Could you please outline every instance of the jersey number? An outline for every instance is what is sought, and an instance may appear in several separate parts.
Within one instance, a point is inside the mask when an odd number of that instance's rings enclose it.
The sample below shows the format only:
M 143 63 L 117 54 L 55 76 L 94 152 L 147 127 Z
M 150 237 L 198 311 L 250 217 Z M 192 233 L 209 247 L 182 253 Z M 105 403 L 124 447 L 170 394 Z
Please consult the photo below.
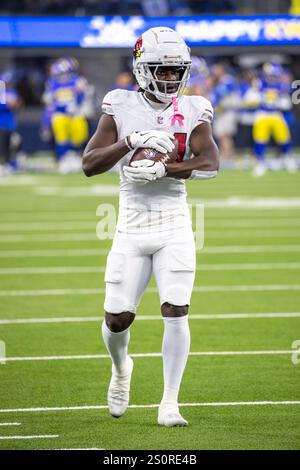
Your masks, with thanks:
M 187 133 L 174 133 L 174 137 L 178 142 L 178 156 L 176 161 L 179 162 L 181 162 L 182 161 L 186 151 L 186 147 Z

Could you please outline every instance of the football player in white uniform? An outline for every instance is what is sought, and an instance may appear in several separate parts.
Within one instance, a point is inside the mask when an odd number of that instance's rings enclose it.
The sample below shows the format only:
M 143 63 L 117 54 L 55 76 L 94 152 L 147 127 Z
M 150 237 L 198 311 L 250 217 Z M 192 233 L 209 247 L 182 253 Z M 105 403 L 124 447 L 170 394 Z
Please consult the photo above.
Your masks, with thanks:
M 128 406 L 133 361 L 128 354 L 130 327 L 134 319 L 137 306 L 153 272 L 159 293 L 164 326 L 164 332 L 162 349 L 164 382 L 164 391 L 158 413 L 158 424 L 165 426 L 187 426 L 187 422 L 180 414 L 178 406 L 178 394 L 189 352 L 190 338 L 188 311 L 195 275 L 195 247 L 189 212 L 186 200 L 185 179 L 206 179 L 216 177 L 218 169 L 218 150 L 212 136 L 211 126 L 213 111 L 209 101 L 199 96 L 183 96 L 182 92 L 188 79 L 191 62 L 189 49 L 181 37 L 170 28 L 158 27 L 146 31 L 138 40 L 134 48 L 133 71 L 140 87 L 139 91 L 113 90 L 106 95 L 102 104 L 103 113 L 96 131 L 86 147 L 83 158 L 83 171 L 88 176 L 97 175 L 109 170 L 118 162 L 120 170 L 120 194 L 118 223 L 111 250 L 108 255 L 105 277 L 106 293 L 104 306 L 105 316 L 102 326 L 103 338 L 112 360 L 112 375 L 108 391 L 108 406 L 112 416 L 119 417 L 124 414 Z M 134 152 L 139 148 L 151 148 L 163 153 L 171 152 L 174 147 L 174 137 L 179 143 L 177 161 L 170 163 L 156 162 L 146 159 L 129 163 Z

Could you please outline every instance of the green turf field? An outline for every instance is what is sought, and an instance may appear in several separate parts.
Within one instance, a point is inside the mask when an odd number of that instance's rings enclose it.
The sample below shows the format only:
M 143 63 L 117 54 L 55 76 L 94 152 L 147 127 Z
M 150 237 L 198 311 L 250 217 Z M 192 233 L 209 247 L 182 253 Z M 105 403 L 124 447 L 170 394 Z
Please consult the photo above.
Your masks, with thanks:
M 0 180 L 0 340 L 6 348 L 7 363 L 0 365 L 0 449 L 59 449 L 64 448 L 138 449 L 300 449 L 300 356 L 292 342 L 300 339 L 300 176 L 281 172 L 269 174 L 257 181 L 247 172 L 222 172 L 214 182 L 188 182 L 189 197 L 195 203 L 205 199 L 205 248 L 197 254 L 198 269 L 192 301 L 190 323 L 192 338 L 191 353 L 184 377 L 180 397 L 182 415 L 191 423 L 188 428 L 161 428 L 156 424 L 158 404 L 162 394 L 162 361 L 160 355 L 163 325 L 153 281 L 143 298 L 131 334 L 130 352 L 135 358 L 130 410 L 119 420 L 111 418 L 106 407 L 106 394 L 110 373 L 110 361 L 101 338 L 100 329 L 104 296 L 104 265 L 110 242 L 96 240 L 95 231 L 97 222 L 96 209 L 100 203 L 117 204 L 117 175 L 111 174 L 88 179 L 81 175 L 65 176 L 46 174 L 13 176 Z

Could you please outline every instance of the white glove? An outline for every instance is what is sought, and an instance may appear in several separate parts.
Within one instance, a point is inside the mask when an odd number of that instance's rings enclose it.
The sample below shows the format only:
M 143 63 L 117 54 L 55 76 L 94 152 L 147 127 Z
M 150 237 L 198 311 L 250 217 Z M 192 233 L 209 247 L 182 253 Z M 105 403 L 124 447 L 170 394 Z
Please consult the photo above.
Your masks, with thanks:
M 174 141 L 174 136 L 170 133 L 162 131 L 156 130 L 151 130 L 149 131 L 136 131 L 130 134 L 129 138 L 130 139 L 126 138 L 128 145 L 133 149 L 141 148 L 145 148 L 149 147 L 154 149 L 161 153 L 165 153 L 170 152 L 175 148 Z
M 124 174 L 129 181 L 133 183 L 141 184 L 145 184 L 151 181 L 164 177 L 166 174 L 166 170 L 165 165 L 161 162 L 155 162 L 152 160 L 146 159 L 132 162 L 130 166 L 124 166 L 123 168 Z

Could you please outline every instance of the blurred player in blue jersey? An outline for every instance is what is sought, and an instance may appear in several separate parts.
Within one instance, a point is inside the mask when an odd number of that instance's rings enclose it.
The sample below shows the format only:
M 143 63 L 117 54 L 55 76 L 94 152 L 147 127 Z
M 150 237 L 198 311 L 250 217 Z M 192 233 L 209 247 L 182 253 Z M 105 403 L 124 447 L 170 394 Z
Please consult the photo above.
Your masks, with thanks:
M 43 111 L 41 116 L 40 123 L 40 133 L 41 139 L 45 142 L 51 142 L 53 138 L 53 136 L 51 128 L 51 120 L 53 111 L 51 107 L 52 106 L 46 106 Z
M 88 122 L 85 113 L 85 105 L 89 90 L 88 84 L 85 78 L 81 77 L 78 73 L 78 63 L 76 59 L 69 57 L 63 57 L 53 63 L 50 70 L 50 78 L 47 84 L 43 99 L 46 107 L 43 117 L 44 126 L 44 130 L 47 129 L 47 119 L 51 124 L 51 129 L 55 144 L 59 165 L 59 172 L 64 173 L 80 170 L 81 163 L 79 157 L 83 147 L 86 143 L 89 136 Z
M 234 136 L 237 130 L 237 118 L 238 96 L 238 91 L 235 78 L 229 73 L 225 65 L 221 63 L 217 63 L 212 66 L 211 75 L 212 79 L 210 84 L 211 90 L 211 94 L 209 97 L 215 110 L 216 114 L 213 130 L 219 146 L 221 157 L 223 160 L 223 166 L 232 166 L 235 152 L 234 143 Z
M 0 169 L 0 174 L 8 174 L 18 169 L 17 166 L 15 151 L 13 147 L 13 136 L 17 128 L 16 112 L 21 107 L 21 100 L 14 86 L 14 76 L 12 71 L 5 71 L 0 77 L 1 84 L 0 107 L 0 159 L 4 164 Z
M 255 71 L 251 69 L 242 70 L 239 82 L 239 108 L 237 114 L 238 127 L 237 136 L 237 140 L 239 147 L 243 149 L 243 154 L 245 157 L 245 148 L 252 155 L 252 150 L 254 145 L 253 138 L 253 125 L 255 120 L 255 116 L 260 102 L 259 84 L 259 80 Z
M 258 110 L 256 114 L 253 129 L 253 135 L 255 146 L 255 152 L 257 160 L 257 164 L 253 173 L 256 177 L 263 176 L 267 170 L 265 158 L 266 149 L 272 138 L 279 147 L 281 154 L 281 161 L 288 171 L 293 172 L 297 171 L 297 166 L 295 160 L 290 156 L 291 146 L 291 136 L 288 124 L 285 118 L 285 113 L 290 113 L 292 106 L 290 91 L 290 86 L 283 81 L 284 71 L 282 67 L 278 64 L 266 63 L 263 67 L 259 90 L 259 103 Z

